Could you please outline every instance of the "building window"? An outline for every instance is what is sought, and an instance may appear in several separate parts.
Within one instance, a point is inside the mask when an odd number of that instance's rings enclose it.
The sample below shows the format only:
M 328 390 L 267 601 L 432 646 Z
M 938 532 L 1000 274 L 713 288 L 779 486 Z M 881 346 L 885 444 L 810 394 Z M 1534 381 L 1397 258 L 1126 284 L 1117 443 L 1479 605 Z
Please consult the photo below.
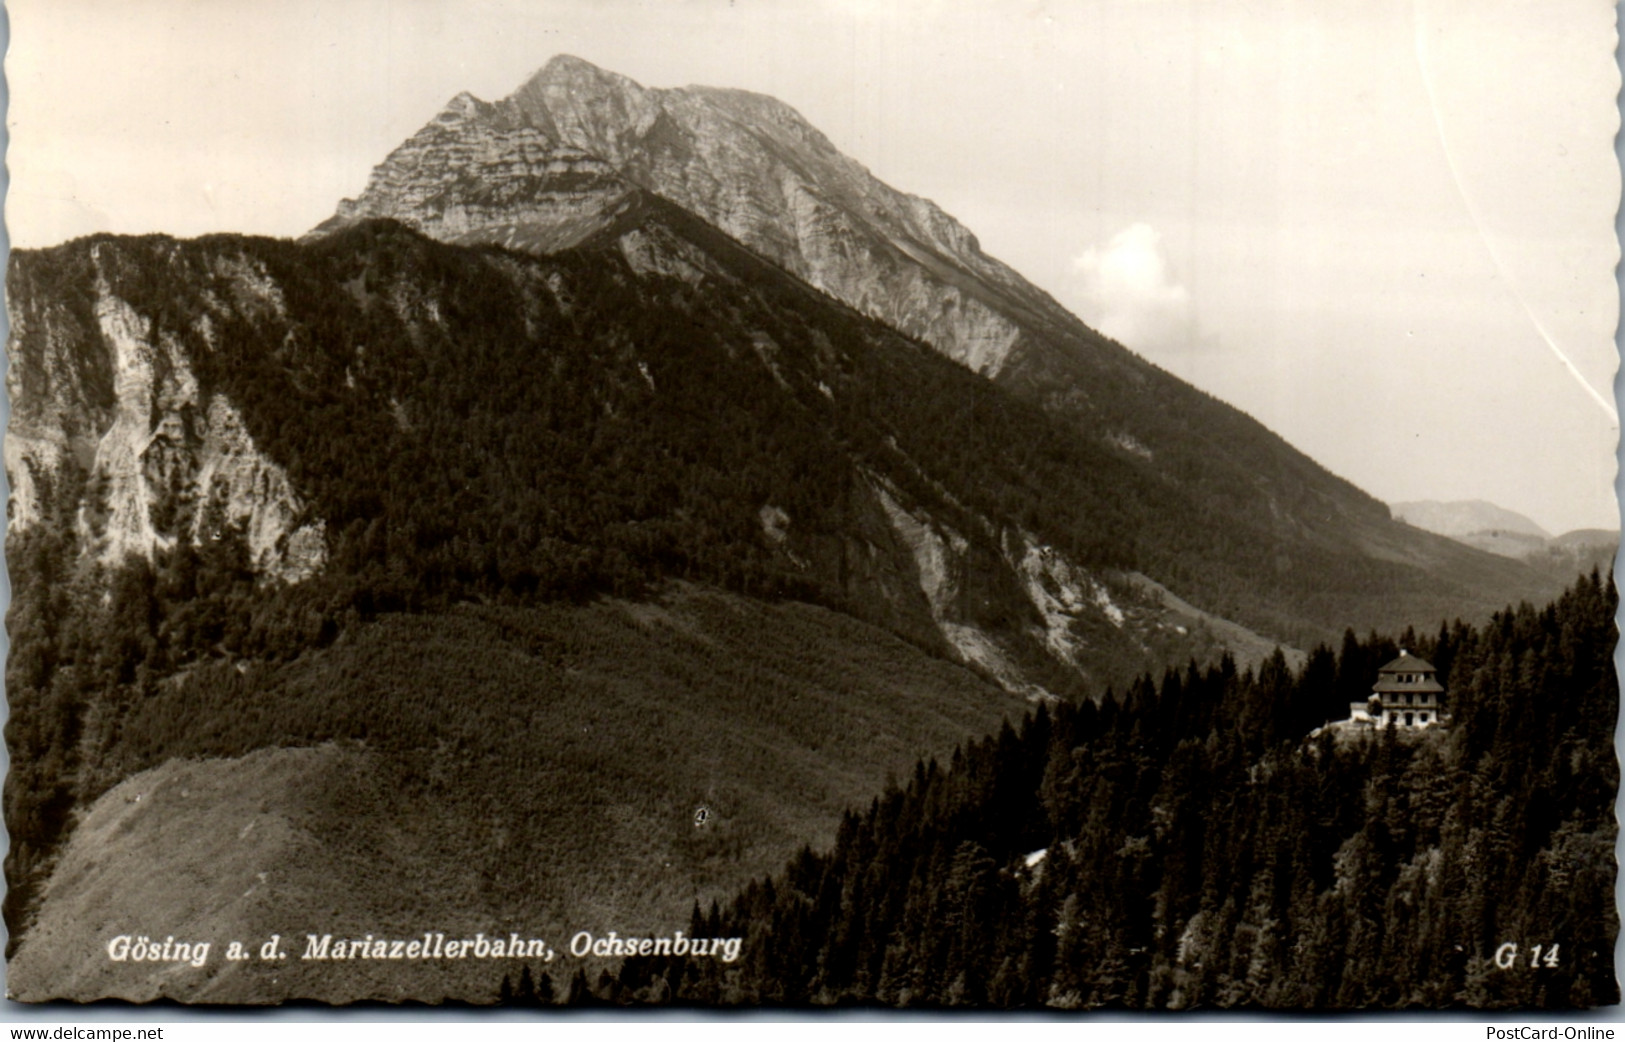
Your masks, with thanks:
M 1405 713 L 1405 726 L 1409 727 L 1414 724 L 1414 713 Z
M 1429 713 L 1423 711 L 1420 715 L 1420 722 L 1426 725 L 1429 721 Z

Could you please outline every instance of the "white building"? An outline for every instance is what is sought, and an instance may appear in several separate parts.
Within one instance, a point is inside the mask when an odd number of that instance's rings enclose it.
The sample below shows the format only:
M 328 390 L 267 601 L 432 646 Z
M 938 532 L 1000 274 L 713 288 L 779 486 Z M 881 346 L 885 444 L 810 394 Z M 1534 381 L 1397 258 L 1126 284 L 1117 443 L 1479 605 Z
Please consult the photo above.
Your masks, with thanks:
M 1367 702 L 1350 704 L 1350 722 L 1357 725 L 1394 726 L 1405 728 L 1426 728 L 1448 723 L 1448 716 L 1442 709 L 1443 686 L 1436 680 L 1437 669 L 1432 665 L 1402 649 L 1400 656 L 1379 669 L 1377 681 Z

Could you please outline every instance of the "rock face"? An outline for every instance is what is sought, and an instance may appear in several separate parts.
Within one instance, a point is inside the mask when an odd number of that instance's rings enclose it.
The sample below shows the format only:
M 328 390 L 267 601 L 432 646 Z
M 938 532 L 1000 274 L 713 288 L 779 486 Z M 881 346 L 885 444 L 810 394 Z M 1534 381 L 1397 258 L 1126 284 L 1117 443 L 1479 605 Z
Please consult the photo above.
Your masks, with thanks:
M 465 93 L 455 98 L 441 114 L 389 156 L 374 172 L 362 198 L 341 202 L 336 217 L 323 228 L 379 216 L 393 217 L 433 237 L 453 242 L 497 242 L 508 247 L 546 254 L 578 243 L 626 210 L 635 189 L 604 160 L 554 138 L 515 118 L 510 110 L 484 103 Z
M 983 254 L 973 234 L 931 202 L 894 190 L 840 152 L 790 107 L 758 93 L 707 88 L 652 90 L 572 57 L 560 55 L 509 98 L 490 105 L 464 94 L 379 165 L 361 198 L 341 203 L 335 218 L 318 231 L 364 216 L 392 216 L 448 242 L 491 242 L 546 251 L 578 242 L 615 214 L 629 184 L 641 186 L 688 209 L 776 264 L 859 310 L 931 343 L 946 354 L 984 375 L 998 375 L 1023 337 L 1045 330 L 1092 336 L 1075 318 L 1005 265 Z
M 115 291 L 102 267 L 103 250 L 91 249 L 90 297 L 77 311 L 20 276 L 8 287 L 11 318 L 8 381 L 12 412 L 5 441 L 5 462 L 13 493 L 8 516 L 13 533 L 25 533 L 43 522 L 71 528 L 82 554 L 110 564 L 185 542 L 219 539 L 228 525 L 241 529 L 257 571 L 289 581 L 300 581 L 319 569 L 326 554 L 322 520 L 310 517 L 283 468 L 258 450 L 237 408 L 223 396 L 202 389 L 188 352 L 174 331 L 159 332 L 153 315 L 141 313 Z M 233 298 L 276 312 L 282 305 L 260 272 L 222 260 L 217 300 L 224 309 Z M 206 344 L 214 333 L 210 314 L 196 315 L 195 330 Z

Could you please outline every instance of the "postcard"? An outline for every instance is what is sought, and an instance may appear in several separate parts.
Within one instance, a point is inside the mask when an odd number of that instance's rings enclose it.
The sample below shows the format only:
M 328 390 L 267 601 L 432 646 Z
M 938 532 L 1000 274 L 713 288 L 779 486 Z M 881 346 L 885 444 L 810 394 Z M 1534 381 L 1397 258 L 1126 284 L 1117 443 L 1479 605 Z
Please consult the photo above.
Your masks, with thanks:
M 1105 1011 L 1589 1010 L 1616 1004 L 1617 283 L 1615 9 L 1602 2 L 1316 4 L 855 0 L 761 3 L 10 0 L 7 331 L 6 989 L 10 999 L 266 1006 L 294 1000 L 520 1006 Z

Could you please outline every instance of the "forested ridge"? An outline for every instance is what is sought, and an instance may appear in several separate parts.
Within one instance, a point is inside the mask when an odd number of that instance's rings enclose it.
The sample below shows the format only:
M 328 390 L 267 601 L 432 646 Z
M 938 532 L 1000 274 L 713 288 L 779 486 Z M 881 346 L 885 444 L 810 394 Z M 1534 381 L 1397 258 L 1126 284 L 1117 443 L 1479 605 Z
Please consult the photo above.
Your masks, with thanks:
M 370 221 L 309 245 L 222 235 L 187 242 L 103 237 L 17 257 L 9 279 L 13 297 L 78 314 L 88 343 L 95 341 L 92 290 L 99 278 L 151 323 L 151 335 L 187 342 L 200 383 L 234 401 L 260 448 L 280 463 L 328 530 L 329 567 L 294 604 L 257 593 L 252 606 L 231 601 L 226 635 L 246 653 L 289 654 L 350 611 L 432 610 L 473 597 L 568 599 L 641 592 L 662 579 L 689 578 L 760 596 L 793 596 L 864 614 L 869 608 L 845 580 L 865 475 L 878 474 L 994 556 L 983 526 L 1025 528 L 1088 568 L 1146 572 L 1210 611 L 1303 647 L 1353 625 L 1398 625 L 1503 602 L 1492 590 L 1545 582 L 1528 569 L 1424 535 L 1414 552 L 1460 556 L 1413 567 L 1361 553 L 1356 531 L 1343 544 L 1276 531 L 1270 496 L 1232 487 L 1202 500 L 1185 472 L 1202 434 L 1150 416 L 1189 444 L 1171 475 L 1117 443 L 1113 427 L 1081 432 L 913 342 L 825 298 L 669 204 L 653 204 L 650 231 L 702 246 L 720 274 L 692 280 L 632 271 L 612 241 L 544 258 L 435 244 L 390 221 Z M 277 306 L 219 306 L 221 265 L 261 267 L 277 292 Z M 770 503 L 790 516 L 788 552 L 764 537 L 757 512 Z M 82 382 L 86 413 L 107 408 L 112 375 L 93 369 Z M 63 510 L 96 490 L 89 474 L 52 492 Z M 62 362 L 32 359 L 26 342 L 18 366 L 25 387 Z M 52 517 L 41 528 L 70 532 L 72 518 Z
M 1613 666 L 1615 589 L 1593 571 L 1550 607 L 1506 609 L 1480 628 L 1456 623 L 1405 645 L 1440 666 L 1455 721 L 1448 728 L 1416 733 L 1314 729 L 1368 692 L 1377 668 L 1398 651 L 1393 640 L 1347 636 L 1339 653 L 1322 646 L 1296 675 L 1278 658 L 1239 674 L 1231 663 L 1144 678 L 1104 702 L 1061 703 L 956 752 L 950 763 L 920 762 L 912 778 L 845 817 L 831 851 L 805 850 L 784 869 L 689 924 L 697 936 L 744 936 L 744 956 L 733 967 L 704 960 L 633 958 L 573 995 L 577 1001 L 1166 1009 L 1233 1008 L 1585 1007 L 1619 1002 L 1613 955 L 1619 920 L 1614 906 L 1617 679 Z

